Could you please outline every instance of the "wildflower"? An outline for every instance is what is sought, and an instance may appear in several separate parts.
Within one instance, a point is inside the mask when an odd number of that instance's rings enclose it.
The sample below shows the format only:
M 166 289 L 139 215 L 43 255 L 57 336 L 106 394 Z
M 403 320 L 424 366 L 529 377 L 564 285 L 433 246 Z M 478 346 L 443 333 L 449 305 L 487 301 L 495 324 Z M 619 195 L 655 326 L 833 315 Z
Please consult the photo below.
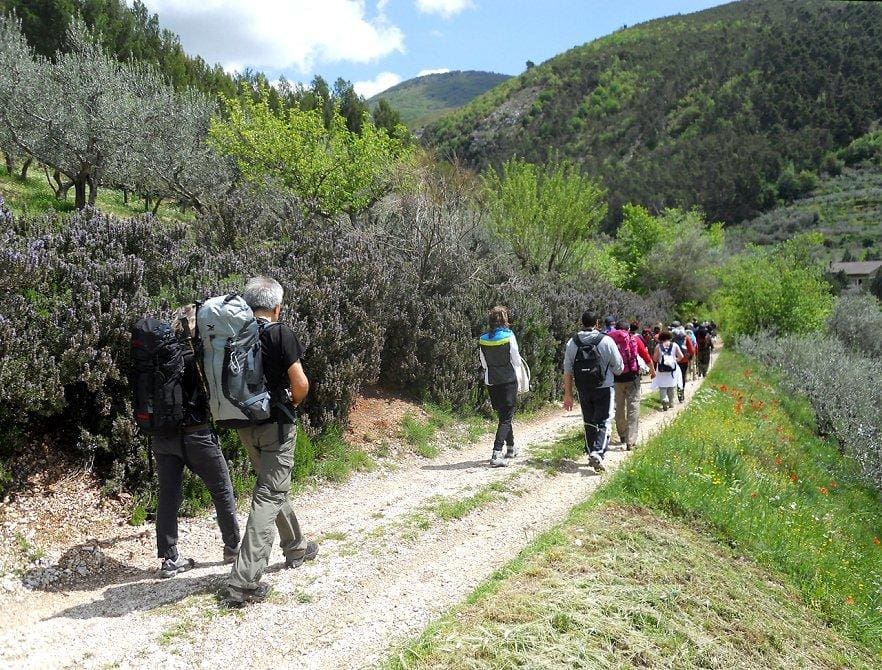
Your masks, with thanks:
M 845 604 L 849 605 L 853 605 L 856 603 L 855 602 L 853 597 L 849 595 L 845 599 Z
M 751 493 L 751 498 L 755 498 L 759 495 L 755 491 Z
M 729 390 L 728 389 L 727 385 L 724 384 L 719 387 L 719 390 L 724 393 L 725 393 Z
M 774 462 L 776 466 L 780 466 L 783 462 L 783 460 L 780 456 L 776 455 L 774 459 Z
M 824 486 L 820 486 L 819 489 L 820 493 L 825 496 L 829 495 L 829 489 Z
M 790 481 L 793 483 L 797 483 L 799 480 L 798 476 L 794 473 L 791 473 L 789 476 Z
M 838 487 L 838 483 L 834 480 L 832 480 L 829 484 L 829 488 L 834 489 L 835 489 Z
M 878 545 L 882 544 L 882 542 L 878 537 L 874 537 L 873 540 L 873 544 L 878 546 Z

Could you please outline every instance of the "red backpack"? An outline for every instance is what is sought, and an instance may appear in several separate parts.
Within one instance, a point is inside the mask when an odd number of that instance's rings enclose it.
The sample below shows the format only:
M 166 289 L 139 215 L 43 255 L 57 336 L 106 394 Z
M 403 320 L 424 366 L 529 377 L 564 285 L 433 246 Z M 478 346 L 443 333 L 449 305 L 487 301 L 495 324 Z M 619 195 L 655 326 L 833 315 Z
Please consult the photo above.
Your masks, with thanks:
M 622 330 L 614 330 L 608 334 L 616 344 L 624 364 L 623 370 L 622 374 L 637 373 L 639 370 L 638 353 L 636 341 L 629 332 Z

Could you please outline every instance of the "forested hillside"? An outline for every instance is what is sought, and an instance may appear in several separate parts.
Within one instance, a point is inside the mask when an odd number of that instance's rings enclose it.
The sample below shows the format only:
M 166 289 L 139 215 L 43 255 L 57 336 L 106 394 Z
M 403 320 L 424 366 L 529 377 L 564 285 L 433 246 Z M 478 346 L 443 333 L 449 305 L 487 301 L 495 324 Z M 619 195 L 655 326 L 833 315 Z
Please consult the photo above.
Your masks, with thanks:
M 478 96 L 510 78 L 510 76 L 496 73 L 479 71 L 456 71 L 426 75 L 407 80 L 369 99 L 368 103 L 374 108 L 382 98 L 400 113 L 402 121 L 411 129 L 417 129 L 468 103 Z
M 803 196 L 744 222 L 730 230 L 727 240 L 735 250 L 749 243 L 764 245 L 782 242 L 797 233 L 814 232 L 823 234 L 823 251 L 820 255 L 824 261 L 855 260 L 859 261 L 882 259 L 882 159 L 882 132 L 876 131 L 859 138 L 841 150 L 827 162 L 829 171 Z
M 703 206 L 709 218 L 735 223 L 770 207 L 781 197 L 779 179 L 784 172 L 822 171 L 826 155 L 865 133 L 882 114 L 882 99 L 878 94 L 878 78 L 882 61 L 882 6 L 876 3 L 809 1 L 747 0 L 693 14 L 657 20 L 622 30 L 558 56 L 497 87 L 458 112 L 426 128 L 424 141 L 444 155 L 455 155 L 478 167 L 497 164 L 514 155 L 541 162 L 552 149 L 579 162 L 587 172 L 601 177 L 611 193 L 610 219 L 614 224 L 621 217 L 621 204 L 635 201 L 656 210 L 668 206 Z

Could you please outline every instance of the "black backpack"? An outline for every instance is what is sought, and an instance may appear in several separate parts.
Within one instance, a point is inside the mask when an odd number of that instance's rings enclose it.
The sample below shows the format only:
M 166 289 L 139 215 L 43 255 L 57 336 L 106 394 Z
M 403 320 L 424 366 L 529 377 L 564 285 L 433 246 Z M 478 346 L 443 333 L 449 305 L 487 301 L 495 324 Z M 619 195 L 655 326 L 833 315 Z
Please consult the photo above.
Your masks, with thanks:
M 598 347 L 604 336 L 601 332 L 589 337 L 588 342 L 582 342 L 577 333 L 572 336 L 572 340 L 577 348 L 573 364 L 573 377 L 577 388 L 593 389 L 601 387 L 605 381 L 607 369 L 603 365 Z
M 174 433 L 181 428 L 184 412 L 183 382 L 184 370 L 184 344 L 173 332 L 169 324 L 148 317 L 138 321 L 132 329 L 131 350 L 132 371 L 131 380 L 134 396 L 134 418 L 139 429 L 146 434 L 157 435 Z

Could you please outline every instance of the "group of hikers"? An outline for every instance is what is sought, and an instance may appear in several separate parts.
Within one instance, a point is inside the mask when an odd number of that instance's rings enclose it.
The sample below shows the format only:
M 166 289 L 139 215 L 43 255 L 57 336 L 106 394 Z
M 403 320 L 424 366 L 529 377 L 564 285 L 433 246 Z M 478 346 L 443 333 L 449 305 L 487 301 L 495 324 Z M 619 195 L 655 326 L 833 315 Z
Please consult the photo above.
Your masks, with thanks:
M 599 313 L 588 309 L 581 316 L 582 328 L 567 341 L 563 361 L 564 409 L 569 412 L 574 404 L 573 387 L 577 389 L 584 423 L 585 447 L 590 466 L 599 471 L 604 469 L 603 460 L 611 439 L 613 418 L 621 442 L 627 450 L 633 449 L 638 440 L 642 374 L 649 374 L 652 389 L 659 391 L 662 409 L 666 411 L 674 405 L 675 396 L 682 404 L 687 373 L 691 366 L 696 376 L 706 376 L 714 344 L 716 325 L 712 322 L 698 322 L 697 318 L 684 326 L 676 320 L 667 329 L 660 323 L 643 330 L 638 322 L 618 321 L 611 315 L 601 321 Z M 479 338 L 479 355 L 492 406 L 499 418 L 489 465 L 496 467 L 508 465 L 517 455 L 512 424 L 519 391 L 527 390 L 522 372 L 524 366 L 515 336 L 509 326 L 507 308 L 498 305 L 489 311 L 488 330 Z
M 212 497 L 223 544 L 223 560 L 232 566 L 226 585 L 229 602 L 236 605 L 265 599 L 270 588 L 261 579 L 268 563 L 277 528 L 286 568 L 294 568 L 317 557 L 318 543 L 305 538 L 289 499 L 297 429 L 294 410 L 308 395 L 309 383 L 301 361 L 302 347 L 292 328 L 280 322 L 284 293 L 280 283 L 264 275 L 248 280 L 241 295 L 229 294 L 180 308 L 170 324 L 148 317 L 135 324 L 132 331 L 132 381 L 135 422 L 150 437 L 159 486 L 156 516 L 156 540 L 160 577 L 169 578 L 195 567 L 195 561 L 178 552 L 178 518 L 185 467 L 203 480 Z M 640 330 L 639 324 L 606 319 L 602 329 L 598 313 L 588 310 L 582 316 L 582 328 L 568 340 L 564 356 L 564 406 L 568 412 L 573 407 L 573 387 L 577 388 L 585 426 L 585 446 L 590 465 L 600 471 L 610 438 L 612 415 L 623 443 L 631 450 L 638 438 L 641 374 L 648 373 L 668 410 L 677 391 L 681 402 L 688 361 L 696 359 L 698 375 L 706 374 L 713 345 L 713 324 L 662 327 Z M 489 464 L 502 467 L 517 457 L 512 422 L 519 392 L 529 389 L 529 373 L 509 324 L 507 308 L 498 306 L 489 311 L 488 330 L 480 337 L 478 349 L 491 404 L 499 419 Z M 236 429 L 257 476 L 245 532 L 240 531 L 229 470 L 212 425 Z

